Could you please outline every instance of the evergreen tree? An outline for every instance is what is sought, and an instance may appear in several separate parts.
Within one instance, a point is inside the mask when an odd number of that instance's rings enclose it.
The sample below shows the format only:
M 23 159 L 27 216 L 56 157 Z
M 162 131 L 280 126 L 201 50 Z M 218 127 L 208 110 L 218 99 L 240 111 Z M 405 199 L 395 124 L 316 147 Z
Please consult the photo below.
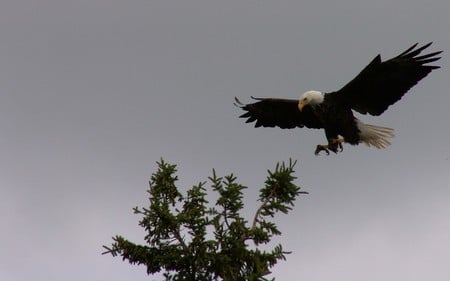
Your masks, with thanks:
M 291 210 L 298 195 L 304 193 L 294 182 L 293 169 L 296 163 L 290 160 L 288 166 L 284 163 L 276 165 L 274 171 L 269 171 L 264 187 L 260 190 L 258 207 L 250 224 L 240 213 L 243 208 L 243 191 L 246 187 L 236 182 L 236 177 L 231 175 L 219 178 L 214 170 L 208 182 L 202 182 L 188 190 L 185 195 L 181 194 L 176 185 L 176 166 L 162 160 L 158 162 L 158 169 L 151 177 L 148 191 L 150 203 L 147 208 L 134 207 L 134 213 L 142 217 L 138 224 L 146 230 L 145 245 L 138 245 L 118 235 L 114 237 L 111 247 L 103 246 L 106 250 L 104 254 L 108 253 L 122 258 L 132 264 L 146 265 L 148 275 L 162 272 L 166 280 L 265 280 L 272 267 L 280 260 L 285 260 L 285 252 L 280 243 L 270 250 L 260 250 L 261 246 L 270 242 L 273 236 L 282 234 L 272 219 L 279 212 L 286 214 Z M 218 199 L 213 206 L 208 206 L 207 195 L 205 185 L 209 182 Z

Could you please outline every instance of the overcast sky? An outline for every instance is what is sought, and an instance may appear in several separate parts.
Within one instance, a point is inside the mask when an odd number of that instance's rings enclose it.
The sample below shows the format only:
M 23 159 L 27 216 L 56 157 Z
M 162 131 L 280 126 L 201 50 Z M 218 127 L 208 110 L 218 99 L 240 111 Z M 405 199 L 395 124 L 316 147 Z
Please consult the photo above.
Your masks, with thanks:
M 273 276 L 280 280 L 375 280 L 450 280 L 450 95 L 449 91 L 450 1 L 387 0 L 301 1 L 148 1 L 51 0 L 32 1 L 2 0 L 0 8 L 0 281 L 149 280 L 144 267 L 132 266 L 118 258 L 101 255 L 102 245 L 111 243 L 111 235 L 120 234 L 135 241 L 142 241 L 145 234 L 137 224 L 139 217 L 132 214 L 133 206 L 145 206 L 147 183 L 160 157 L 179 166 L 179 185 L 183 190 L 207 178 L 214 167 L 220 176 L 234 172 L 240 182 L 250 187 L 245 194 L 248 218 L 256 206 L 257 192 L 264 182 L 267 169 L 272 169 L 276 163 L 290 158 L 298 160 L 296 171 L 297 183 L 311 194 L 299 198 L 292 214 L 276 217 L 284 236 L 276 240 L 293 253 L 273 269 Z M 306 90 L 334 91 L 351 79 L 377 54 L 390 59 L 416 42 L 435 41 L 429 51 L 444 50 L 440 70 L 433 72 L 380 117 L 361 116 L 365 122 L 395 128 L 396 136 L 391 147 L 384 150 L 345 146 L 342 154 L 316 157 L 313 153 L 316 145 L 325 141 L 324 132 L 316 130 L 257 129 L 237 118 L 242 112 L 232 104 L 235 96 L 248 103 L 250 96 L 296 98 Z

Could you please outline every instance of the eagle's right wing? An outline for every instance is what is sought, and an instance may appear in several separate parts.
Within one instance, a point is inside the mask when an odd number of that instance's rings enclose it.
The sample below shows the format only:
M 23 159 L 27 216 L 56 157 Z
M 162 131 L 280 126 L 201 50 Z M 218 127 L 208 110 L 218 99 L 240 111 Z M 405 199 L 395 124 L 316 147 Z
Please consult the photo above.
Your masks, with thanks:
M 297 127 L 301 127 L 316 128 L 316 129 L 323 128 L 322 124 L 313 111 L 312 107 L 305 107 L 301 112 L 298 108 L 298 100 L 270 98 L 257 98 L 251 97 L 258 101 L 250 104 L 243 104 L 236 98 L 235 105 L 241 108 L 246 112 L 239 117 L 242 118 L 247 118 L 246 123 L 250 123 L 256 121 L 255 127 L 278 127 L 284 129 L 289 129 Z

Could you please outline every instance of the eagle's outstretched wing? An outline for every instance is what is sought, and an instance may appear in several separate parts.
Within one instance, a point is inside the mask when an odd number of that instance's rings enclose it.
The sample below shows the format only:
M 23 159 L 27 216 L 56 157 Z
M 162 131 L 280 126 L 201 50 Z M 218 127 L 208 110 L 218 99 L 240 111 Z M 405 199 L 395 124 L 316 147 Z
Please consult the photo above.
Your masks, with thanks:
M 385 111 L 388 107 L 396 102 L 412 87 L 431 72 L 434 69 L 436 69 L 440 67 L 426 64 L 439 60 L 441 57 L 435 57 L 443 51 L 441 51 L 419 56 L 422 51 L 431 45 L 431 42 L 415 50 L 417 43 L 399 55 L 382 63 L 380 55 L 376 56 L 357 76 L 340 90 L 331 94 L 340 96 L 353 109 L 363 114 L 379 115 Z
M 248 123 L 256 121 L 255 127 L 279 127 L 283 129 L 289 129 L 297 127 L 319 128 L 323 128 L 321 123 L 317 118 L 311 108 L 305 108 L 301 112 L 298 108 L 298 100 L 270 98 L 257 98 L 251 97 L 258 101 L 250 104 L 243 104 L 236 98 L 235 105 L 241 108 L 246 112 L 239 117 L 243 118 L 247 118 L 246 123 Z

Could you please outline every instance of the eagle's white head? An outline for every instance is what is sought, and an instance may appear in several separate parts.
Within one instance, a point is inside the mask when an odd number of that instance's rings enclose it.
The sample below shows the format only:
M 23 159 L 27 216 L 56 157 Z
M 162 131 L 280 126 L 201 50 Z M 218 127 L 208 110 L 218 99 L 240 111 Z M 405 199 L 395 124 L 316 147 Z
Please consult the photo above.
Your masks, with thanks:
M 301 95 L 299 100 L 298 107 L 301 112 L 303 108 L 303 107 L 307 105 L 316 105 L 321 104 L 324 100 L 324 95 L 322 92 L 318 91 L 311 90 L 306 92 Z

